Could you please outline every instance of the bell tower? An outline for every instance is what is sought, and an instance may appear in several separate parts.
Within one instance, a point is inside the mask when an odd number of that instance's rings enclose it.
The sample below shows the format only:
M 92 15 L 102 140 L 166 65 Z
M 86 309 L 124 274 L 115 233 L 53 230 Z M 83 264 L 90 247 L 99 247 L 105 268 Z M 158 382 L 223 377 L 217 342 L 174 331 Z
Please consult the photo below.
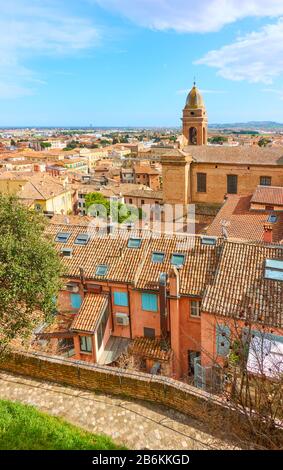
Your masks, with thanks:
M 201 146 L 207 144 L 207 134 L 208 122 L 206 110 L 204 102 L 201 94 L 197 87 L 195 81 L 193 87 L 189 93 L 186 102 L 185 107 L 183 110 L 183 138 L 185 146 L 188 145 L 196 145 Z

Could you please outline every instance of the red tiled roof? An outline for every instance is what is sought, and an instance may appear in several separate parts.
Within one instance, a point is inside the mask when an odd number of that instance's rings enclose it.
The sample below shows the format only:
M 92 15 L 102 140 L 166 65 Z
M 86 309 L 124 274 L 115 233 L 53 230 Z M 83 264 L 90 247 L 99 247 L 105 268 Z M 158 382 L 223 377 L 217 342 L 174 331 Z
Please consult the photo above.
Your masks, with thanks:
M 267 186 L 258 186 L 254 193 L 250 202 L 272 205 L 282 205 L 283 207 L 283 187 Z
M 103 295 L 99 294 L 87 294 L 79 311 L 71 326 L 71 330 L 78 331 L 83 331 L 92 333 L 95 331 L 100 319 L 106 308 L 108 304 L 108 296 Z
M 283 282 L 264 278 L 264 264 L 266 259 L 270 259 L 283 260 L 283 247 L 269 245 L 234 242 L 228 241 L 224 243 L 216 274 L 212 283 L 208 285 L 202 303 L 202 310 L 208 313 L 230 317 L 248 319 L 255 322 L 262 322 L 263 324 L 281 328 L 283 327 L 283 316 L 282 312 L 283 300 Z
M 203 162 L 207 163 L 234 164 L 274 166 L 283 166 L 283 148 L 262 148 L 258 146 L 247 147 L 243 146 L 232 147 L 220 146 L 189 146 L 184 149 L 187 154 L 191 155 L 195 161 L 199 163 Z
M 264 225 L 268 220 L 270 213 L 271 212 L 250 210 L 251 195 L 247 196 L 229 195 L 226 201 L 207 230 L 207 235 L 222 236 L 222 223 L 225 224 L 229 238 L 253 241 L 263 241 L 264 229 Z M 283 238 L 283 213 L 277 213 L 277 222 L 273 224 L 273 242 L 280 242 Z
M 133 340 L 129 347 L 129 351 L 133 354 L 136 354 L 145 357 L 165 361 L 169 361 L 172 356 L 172 350 L 168 348 L 169 349 L 163 350 L 161 347 L 161 340 L 157 338 L 138 337 Z

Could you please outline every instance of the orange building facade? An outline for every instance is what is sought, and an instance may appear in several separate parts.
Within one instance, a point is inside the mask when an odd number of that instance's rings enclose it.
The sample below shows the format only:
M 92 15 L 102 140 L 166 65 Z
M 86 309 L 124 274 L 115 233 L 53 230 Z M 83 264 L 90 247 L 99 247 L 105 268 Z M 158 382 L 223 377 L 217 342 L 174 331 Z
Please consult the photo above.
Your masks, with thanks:
M 107 233 L 101 238 L 93 227 L 49 224 L 48 231 L 62 257 L 68 272 L 58 298 L 56 320 L 58 324 L 64 317 L 64 328 L 60 325 L 52 331 L 52 338 L 57 336 L 58 342 L 67 340 L 72 345 L 70 358 L 105 365 L 117 365 L 122 357 L 130 353 L 139 358 L 142 369 L 152 373 L 160 373 L 178 379 L 191 382 L 195 379 L 196 365 L 212 369 L 217 363 L 223 364 L 229 354 L 226 343 L 235 341 L 232 324 L 244 329 L 247 322 L 260 332 L 264 328 L 279 341 L 283 340 L 282 308 L 283 302 L 283 247 L 269 244 L 232 242 L 220 238 L 204 236 L 155 234 L 148 231 L 123 231 Z M 218 331 L 222 324 L 230 334 L 225 338 Z M 247 270 L 245 266 L 249 259 L 253 261 Z M 48 331 L 43 336 L 48 339 Z

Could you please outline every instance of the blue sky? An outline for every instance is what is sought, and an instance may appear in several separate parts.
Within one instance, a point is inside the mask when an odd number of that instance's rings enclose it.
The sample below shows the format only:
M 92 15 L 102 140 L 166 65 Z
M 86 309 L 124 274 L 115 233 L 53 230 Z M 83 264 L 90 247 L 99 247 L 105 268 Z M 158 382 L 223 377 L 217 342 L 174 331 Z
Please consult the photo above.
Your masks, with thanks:
M 195 75 L 199 88 L 203 91 L 210 123 L 256 120 L 271 120 L 283 122 L 283 0 L 176 0 L 8 0 L 0 0 L 0 126 L 56 125 L 107 126 L 175 126 L 180 124 L 181 113 L 187 93 Z

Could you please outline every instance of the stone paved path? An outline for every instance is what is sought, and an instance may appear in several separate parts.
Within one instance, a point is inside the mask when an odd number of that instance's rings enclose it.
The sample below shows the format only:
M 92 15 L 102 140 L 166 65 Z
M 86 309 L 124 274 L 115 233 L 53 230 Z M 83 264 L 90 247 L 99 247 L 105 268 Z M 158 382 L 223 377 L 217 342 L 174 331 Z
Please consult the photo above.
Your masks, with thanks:
M 6 373 L 0 371 L 0 398 L 18 401 L 36 406 L 41 410 L 53 415 L 63 417 L 68 421 L 94 433 L 103 433 L 109 435 L 117 442 L 125 445 L 130 449 L 175 449 L 179 450 L 206 449 L 216 449 L 233 448 L 226 443 L 212 436 L 206 428 L 196 421 L 182 414 L 164 407 L 140 401 L 130 401 L 116 397 L 90 392 L 83 390 Z

